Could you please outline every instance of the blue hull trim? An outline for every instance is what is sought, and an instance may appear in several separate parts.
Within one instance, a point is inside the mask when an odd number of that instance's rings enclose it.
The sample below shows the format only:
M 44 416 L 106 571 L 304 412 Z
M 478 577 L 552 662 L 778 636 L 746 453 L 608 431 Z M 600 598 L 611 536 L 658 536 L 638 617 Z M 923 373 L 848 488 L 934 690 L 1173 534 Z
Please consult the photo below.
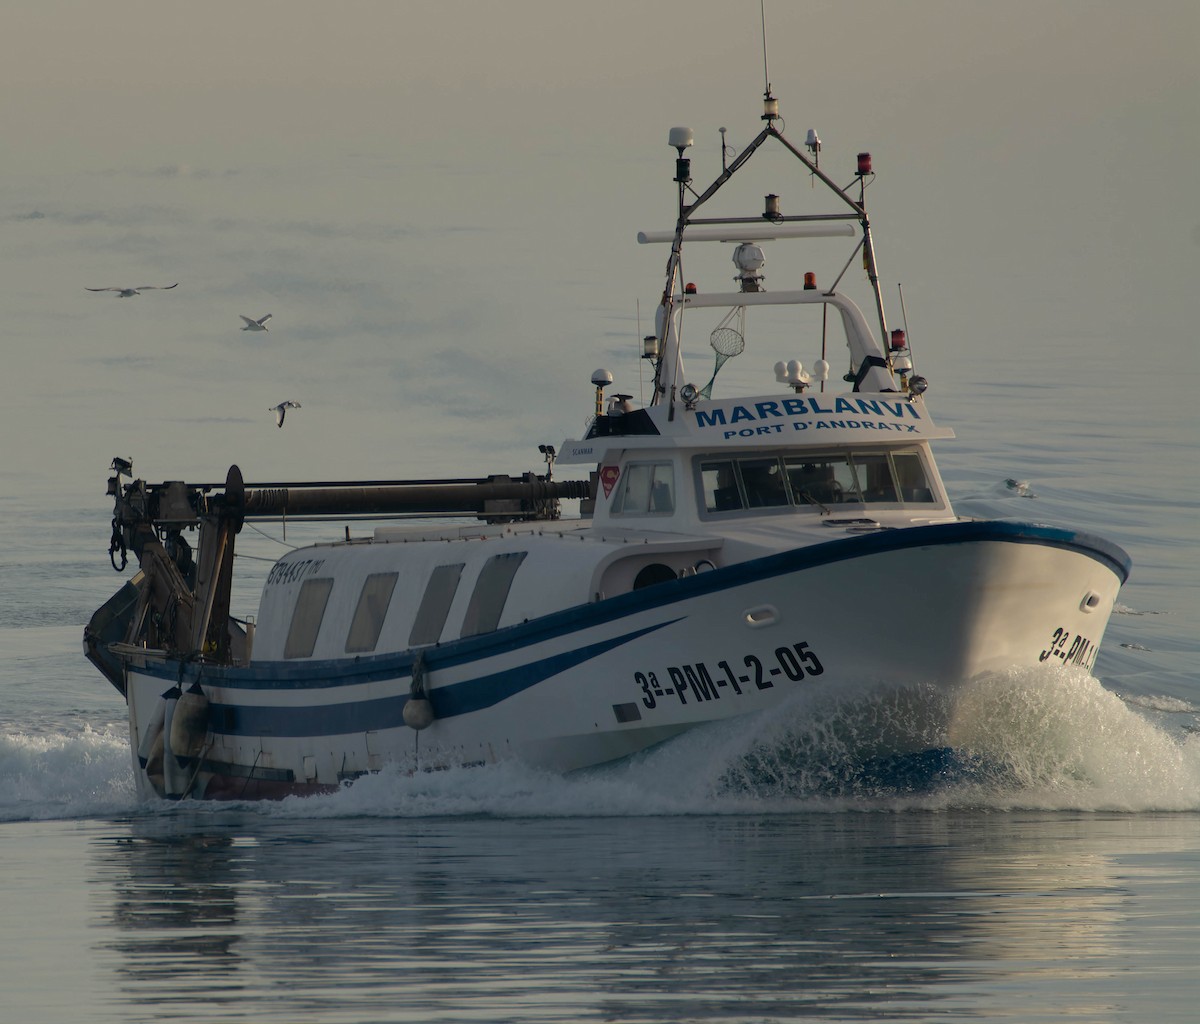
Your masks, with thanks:
M 671 615 L 676 604 L 693 598 L 837 562 L 922 547 L 991 542 L 1029 544 L 1073 551 L 1103 564 L 1123 583 L 1128 577 L 1132 561 L 1121 548 L 1097 536 L 1045 525 L 1004 521 L 984 521 L 933 525 L 859 535 L 783 552 L 586 605 L 577 606 L 487 634 L 421 649 L 427 672 L 443 670 L 553 640 L 628 617 L 636 618 L 655 613 Z M 262 663 L 245 667 L 184 665 L 181 679 L 178 661 L 145 667 L 144 672 L 174 684 L 200 678 L 211 685 L 247 691 L 284 691 L 325 690 L 411 676 L 415 651 L 353 658 Z M 354 733 L 400 726 L 406 695 L 393 698 L 300 708 L 263 707 L 241 703 L 211 706 L 213 731 L 229 735 L 311 736 Z M 439 688 L 430 695 L 439 719 L 488 708 L 558 673 L 580 665 L 638 637 L 680 620 L 677 610 L 672 618 L 603 642 L 490 675 Z
M 272 707 L 238 704 L 210 704 L 210 730 L 219 735 L 308 737 L 328 735 L 360 734 L 366 731 L 397 728 L 403 725 L 403 708 L 409 698 L 405 695 L 331 705 L 296 707 Z M 437 688 L 429 694 L 436 718 L 445 719 L 491 707 L 557 674 L 568 670 L 672 623 L 664 622 L 625 635 L 554 656 L 513 669 Z M 345 681 L 340 679 L 328 685 L 344 685 Z

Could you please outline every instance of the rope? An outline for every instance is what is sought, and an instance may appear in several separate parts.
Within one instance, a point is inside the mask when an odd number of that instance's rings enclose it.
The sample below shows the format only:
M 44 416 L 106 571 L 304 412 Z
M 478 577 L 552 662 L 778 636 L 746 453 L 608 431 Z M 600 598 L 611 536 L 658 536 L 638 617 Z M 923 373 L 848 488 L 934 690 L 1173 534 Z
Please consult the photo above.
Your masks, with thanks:
M 115 516 L 112 521 L 112 535 L 109 549 L 110 561 L 115 571 L 123 572 L 127 565 L 127 549 Z M 121 565 L 117 565 L 114 555 L 119 549 L 121 556 Z

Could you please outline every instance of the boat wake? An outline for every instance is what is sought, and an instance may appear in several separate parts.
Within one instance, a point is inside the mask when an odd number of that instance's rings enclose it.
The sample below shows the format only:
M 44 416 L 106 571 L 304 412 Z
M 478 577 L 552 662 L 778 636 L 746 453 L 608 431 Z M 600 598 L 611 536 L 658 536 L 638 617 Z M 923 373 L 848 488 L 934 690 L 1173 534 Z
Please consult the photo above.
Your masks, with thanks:
M 1200 808 L 1200 742 L 1192 732 L 1200 710 L 1166 698 L 1126 701 L 1080 669 L 1047 668 L 1019 670 L 978 679 L 960 690 L 951 706 L 936 706 L 947 699 L 932 690 L 864 699 L 848 696 L 798 709 L 731 762 L 720 779 L 723 792 L 773 802 L 800 800 L 811 806 L 950 809 L 955 808 L 1150 811 Z M 948 727 L 941 737 L 929 736 L 922 750 L 906 755 L 882 753 L 893 730 L 944 714 Z
M 131 770 L 128 736 L 123 727 L 96 732 L 88 725 L 79 730 L 28 732 L 0 731 L 0 821 L 23 821 L 105 817 L 138 811 L 140 807 Z
M 1080 669 L 1044 668 L 993 675 L 967 685 L 950 708 L 935 691 L 879 692 L 870 686 L 832 696 L 816 690 L 800 691 L 785 709 L 705 727 L 622 762 L 561 777 L 513 763 L 430 772 L 392 767 L 329 796 L 236 804 L 238 812 L 275 818 L 418 817 L 588 817 L 976 809 L 1002 811 L 1017 809 L 1138 812 L 1200 810 L 1200 709 L 1166 698 L 1123 699 Z M 90 818 L 167 813 L 187 815 L 226 814 L 232 805 L 195 802 L 144 804 L 137 801 L 126 739 L 120 732 L 84 729 L 81 733 L 0 734 L 0 821 Z M 920 735 L 915 723 L 939 718 L 949 725 L 908 754 L 894 754 L 894 737 Z

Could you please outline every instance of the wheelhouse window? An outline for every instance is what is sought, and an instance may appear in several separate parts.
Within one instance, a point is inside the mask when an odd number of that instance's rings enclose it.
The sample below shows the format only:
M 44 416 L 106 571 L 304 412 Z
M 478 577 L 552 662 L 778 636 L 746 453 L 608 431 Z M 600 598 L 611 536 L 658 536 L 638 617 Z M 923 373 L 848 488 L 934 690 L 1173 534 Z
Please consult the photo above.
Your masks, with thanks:
M 855 475 L 845 456 L 806 456 L 800 457 L 785 457 L 784 463 L 794 504 L 820 507 L 840 503 L 859 500 Z
M 623 471 L 621 484 L 610 508 L 611 514 L 639 515 L 654 514 L 669 514 L 675 510 L 675 489 L 673 465 L 669 462 L 629 463 Z
M 284 649 L 284 659 L 306 658 L 312 655 L 333 583 L 333 578 L 313 578 L 305 581 L 302 585 L 294 608 Z
M 936 500 L 917 451 L 893 452 L 811 453 L 764 456 L 760 454 L 699 461 L 701 491 L 706 511 L 714 513 L 768 508 L 814 506 L 822 509 L 841 504 L 885 504 L 930 503 Z
M 365 580 L 350 628 L 345 647 L 346 653 L 359 653 L 375 651 L 398 576 L 398 572 L 370 574 Z
M 892 460 L 902 500 L 915 503 L 930 502 L 934 500 L 933 492 L 926 478 L 919 456 L 914 452 L 892 454 Z
M 851 465 L 855 473 L 859 500 L 869 503 L 873 502 L 896 503 L 899 499 L 891 467 L 890 458 L 887 454 L 865 454 L 851 457 Z
M 747 507 L 754 508 L 785 506 L 790 504 L 785 482 L 785 475 L 781 468 L 780 461 L 777 457 L 764 458 L 739 459 L 737 464 L 743 486 Z
M 439 639 L 456 592 L 464 566 L 463 562 L 438 566 L 432 572 L 417 612 L 409 638 L 409 645 L 413 646 L 436 643 Z
M 465 616 L 461 636 L 472 636 L 494 631 L 497 627 L 515 575 L 528 552 L 521 551 L 505 553 L 493 556 L 484 564 L 471 597 Z
M 712 512 L 739 510 L 747 506 L 741 490 L 735 460 L 726 460 L 705 462 L 701 464 L 701 480 L 706 510 Z

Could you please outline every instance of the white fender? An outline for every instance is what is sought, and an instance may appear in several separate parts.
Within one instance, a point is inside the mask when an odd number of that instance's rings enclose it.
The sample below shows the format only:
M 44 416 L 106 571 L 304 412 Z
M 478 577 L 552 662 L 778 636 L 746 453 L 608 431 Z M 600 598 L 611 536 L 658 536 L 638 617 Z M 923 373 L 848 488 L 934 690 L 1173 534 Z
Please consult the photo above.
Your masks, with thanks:
M 165 703 L 163 736 L 164 737 L 162 763 L 163 795 L 168 799 L 178 799 L 183 796 L 188 782 L 188 771 L 180 765 L 174 753 L 171 741 L 173 721 L 181 694 L 180 688 L 175 686 L 163 696 Z
M 141 733 L 141 737 L 137 752 L 138 766 L 146 772 L 155 750 L 161 763 L 162 738 L 165 710 L 165 701 L 160 699 L 156 704 L 153 712 Z M 160 764 L 158 771 L 162 772 Z
M 177 760 L 188 762 L 199 756 L 204 748 L 208 730 L 208 700 L 198 682 L 194 682 L 188 689 L 181 694 L 176 705 L 170 728 L 170 742 L 172 751 Z
M 403 706 L 402 715 L 405 724 L 411 728 L 418 731 L 427 727 L 435 720 L 431 702 L 427 699 L 418 697 L 410 697 Z

